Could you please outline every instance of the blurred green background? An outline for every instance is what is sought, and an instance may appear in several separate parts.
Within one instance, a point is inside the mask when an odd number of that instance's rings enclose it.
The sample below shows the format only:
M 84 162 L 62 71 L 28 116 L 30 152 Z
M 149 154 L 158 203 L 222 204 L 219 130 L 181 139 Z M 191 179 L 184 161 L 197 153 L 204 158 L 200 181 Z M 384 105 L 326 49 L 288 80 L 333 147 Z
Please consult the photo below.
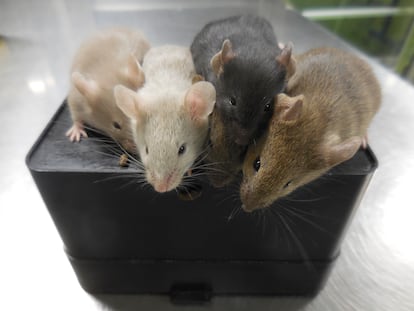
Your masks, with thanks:
M 328 29 L 351 43 L 368 54 L 376 58 L 386 66 L 391 68 L 414 84 L 414 0 L 317 0 L 313 1 L 303 0 L 285 0 L 287 5 L 299 11 L 306 17 L 319 23 Z

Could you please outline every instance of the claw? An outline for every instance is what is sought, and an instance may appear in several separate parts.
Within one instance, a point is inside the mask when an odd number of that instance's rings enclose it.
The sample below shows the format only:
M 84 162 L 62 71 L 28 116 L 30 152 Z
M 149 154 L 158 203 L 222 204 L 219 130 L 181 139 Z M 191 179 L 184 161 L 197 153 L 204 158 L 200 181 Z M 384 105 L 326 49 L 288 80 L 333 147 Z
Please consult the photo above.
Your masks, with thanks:
M 66 136 L 68 137 L 71 142 L 78 142 L 82 139 L 80 138 L 83 137 L 87 138 L 88 136 L 86 132 L 83 128 L 83 124 L 79 122 L 74 122 L 73 126 L 66 132 Z

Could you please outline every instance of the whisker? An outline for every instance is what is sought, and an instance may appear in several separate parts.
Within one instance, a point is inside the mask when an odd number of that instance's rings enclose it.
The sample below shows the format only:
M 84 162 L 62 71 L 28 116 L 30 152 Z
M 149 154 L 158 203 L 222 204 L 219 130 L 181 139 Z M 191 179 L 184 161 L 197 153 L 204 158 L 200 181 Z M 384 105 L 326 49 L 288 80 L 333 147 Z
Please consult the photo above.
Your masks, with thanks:
M 142 176 L 140 176 L 135 173 L 130 173 L 128 174 L 121 174 L 110 176 L 97 180 L 94 181 L 94 183 L 98 183 L 105 182 L 113 180 L 122 179 L 133 179 L 134 181 L 137 180 L 143 180 Z
M 286 229 L 284 224 L 281 220 L 281 216 L 279 214 L 278 210 L 270 209 L 271 215 L 273 215 L 275 220 L 278 222 L 279 226 L 277 226 L 277 230 L 279 234 L 279 241 L 283 240 L 283 241 L 287 242 L 287 247 L 290 252 L 291 250 L 291 242 L 288 235 L 287 234 L 287 229 Z M 282 233 L 284 233 L 284 239 L 282 239 Z M 285 230 L 282 230 L 283 229 Z
M 302 215 L 298 214 L 300 213 L 295 212 L 291 209 L 288 208 L 284 210 L 285 212 L 289 213 L 294 216 L 297 217 L 307 223 L 313 226 L 323 232 L 328 234 L 329 236 L 333 236 L 332 233 L 323 228 L 314 222 L 308 219 Z
M 290 206 L 290 209 L 295 210 L 295 211 L 304 215 L 307 215 L 315 218 L 328 220 L 334 222 L 338 223 L 339 222 L 338 220 L 331 217 L 329 217 L 313 213 L 308 211 L 303 208 L 299 208 L 294 206 Z
M 283 198 L 284 200 L 294 202 L 315 202 L 323 200 L 329 197 L 326 197 L 328 196 L 314 198 L 312 199 L 297 199 L 287 196 Z
M 228 223 L 230 221 L 236 217 L 236 215 L 240 212 L 241 208 L 240 206 L 236 205 L 232 210 L 230 214 L 227 218 Z
M 262 219 L 262 236 L 265 236 L 266 230 L 266 214 L 265 209 L 260 209 L 259 212 L 259 214 Z
M 313 266 L 310 261 L 309 257 L 303 245 L 298 238 L 288 223 L 288 219 L 287 215 L 283 215 L 287 218 L 285 219 L 282 215 L 282 213 L 279 213 L 280 218 L 283 223 L 288 231 L 292 237 L 294 242 L 295 242 L 296 246 L 305 262 L 305 264 L 308 268 L 309 269 L 314 271 L 315 270 Z M 282 211 L 281 209 L 280 212 Z

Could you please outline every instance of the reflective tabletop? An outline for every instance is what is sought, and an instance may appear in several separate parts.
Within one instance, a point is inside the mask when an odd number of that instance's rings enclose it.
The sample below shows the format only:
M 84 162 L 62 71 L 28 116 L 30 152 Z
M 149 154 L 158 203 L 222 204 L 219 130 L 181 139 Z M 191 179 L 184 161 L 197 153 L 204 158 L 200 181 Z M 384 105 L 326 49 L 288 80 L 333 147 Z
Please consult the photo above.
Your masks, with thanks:
M 414 175 L 414 87 L 378 63 L 375 59 L 369 58 L 329 32 L 292 11 L 285 9 L 283 4 L 276 1 L 229 0 L 225 1 L 112 1 L 108 0 L 82 1 L 47 0 L 27 1 L 3 0 L 0 5 L 0 161 L 0 310 L 178 310 L 184 307 L 172 305 L 167 296 L 141 295 L 90 295 L 81 288 L 64 253 L 61 240 L 24 162 L 25 156 L 68 92 L 70 61 L 80 42 L 96 30 L 116 25 L 124 25 L 142 30 L 154 46 L 166 43 L 189 45 L 197 31 L 208 21 L 232 15 L 250 13 L 262 15 L 270 20 L 280 41 L 293 41 L 295 54 L 319 46 L 332 46 L 354 51 L 368 60 L 381 84 L 383 93 L 383 103 L 369 130 L 369 142 L 379 161 L 379 166 L 366 192 L 344 239 L 341 253 L 323 290 L 315 297 L 265 297 L 217 296 L 207 305 L 185 307 L 193 310 L 414 310 L 414 200 L 410 192 L 412 188 L 410 181 Z

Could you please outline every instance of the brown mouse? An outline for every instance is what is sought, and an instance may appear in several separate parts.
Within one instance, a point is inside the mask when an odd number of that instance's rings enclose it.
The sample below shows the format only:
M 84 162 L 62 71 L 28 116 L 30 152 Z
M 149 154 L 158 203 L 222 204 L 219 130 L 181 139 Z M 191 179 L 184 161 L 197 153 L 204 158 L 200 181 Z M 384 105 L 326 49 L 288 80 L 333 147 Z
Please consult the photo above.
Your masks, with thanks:
M 128 118 L 116 105 L 113 89 L 115 85 L 121 84 L 128 88 L 136 91 L 143 84 L 145 79 L 140 63 L 150 46 L 143 34 L 138 31 L 118 28 L 102 31 L 96 34 L 87 40 L 81 45 L 74 58 L 71 71 L 71 86 L 68 96 L 68 103 L 73 121 L 73 125 L 66 133 L 70 141 L 80 141 L 81 137 L 88 137 L 84 128 L 86 124 L 98 130 L 111 137 L 130 152 L 135 152 L 135 148 Z
M 361 146 L 365 146 L 367 129 L 381 102 L 381 92 L 380 87 L 369 65 L 354 55 L 334 48 L 317 48 L 296 57 L 296 71 L 289 79 L 286 90 L 287 95 L 283 94 L 278 95 L 278 102 L 266 133 L 257 144 L 249 147 L 243 165 L 243 179 L 240 191 L 242 206 L 245 211 L 251 211 L 269 206 L 279 198 L 287 195 L 297 188 L 317 178 L 334 166 L 351 158 Z

